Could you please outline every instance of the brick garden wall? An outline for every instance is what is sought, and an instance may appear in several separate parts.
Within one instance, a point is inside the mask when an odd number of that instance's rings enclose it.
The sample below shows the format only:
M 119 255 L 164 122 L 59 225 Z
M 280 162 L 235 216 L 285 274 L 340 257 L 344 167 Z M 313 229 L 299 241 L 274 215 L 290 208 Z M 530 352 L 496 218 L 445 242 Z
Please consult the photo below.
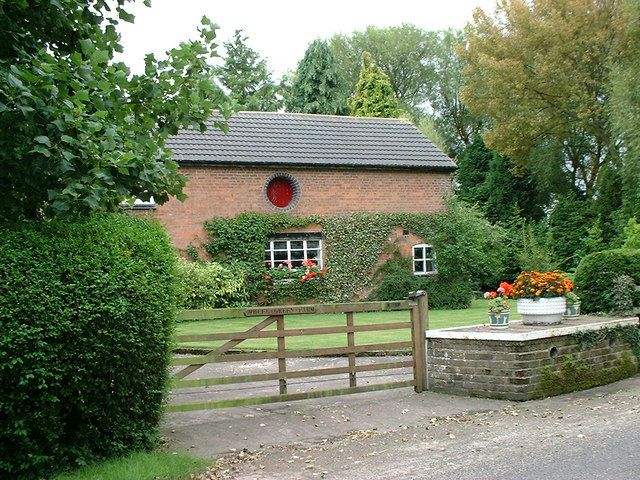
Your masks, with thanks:
M 575 362 L 585 361 L 592 371 L 614 367 L 617 361 L 626 353 L 633 357 L 630 347 L 623 340 L 617 339 L 610 344 L 608 340 L 604 340 L 589 348 L 582 350 L 573 335 L 562 336 L 523 341 L 501 341 L 469 339 L 428 339 L 427 346 L 428 390 L 459 395 L 467 395 L 521 401 L 538 397 L 542 369 L 548 365 L 554 371 L 558 371 L 563 363 L 565 355 L 571 355 Z M 551 349 L 555 347 L 553 355 Z
M 264 196 L 265 181 L 274 173 L 283 172 L 292 175 L 298 180 L 301 192 L 299 202 L 289 213 L 299 216 L 341 214 L 360 212 L 432 212 L 442 208 L 444 195 L 451 190 L 451 174 L 431 172 L 351 169 L 322 169 L 251 167 L 204 167 L 182 166 L 181 173 L 189 178 L 184 192 L 190 197 L 184 203 L 172 198 L 166 205 L 159 206 L 153 214 L 160 222 L 166 225 L 176 247 L 183 249 L 190 244 L 201 244 L 206 238 L 203 226 L 204 222 L 215 216 L 231 217 L 243 212 L 273 213 L 277 211 Z

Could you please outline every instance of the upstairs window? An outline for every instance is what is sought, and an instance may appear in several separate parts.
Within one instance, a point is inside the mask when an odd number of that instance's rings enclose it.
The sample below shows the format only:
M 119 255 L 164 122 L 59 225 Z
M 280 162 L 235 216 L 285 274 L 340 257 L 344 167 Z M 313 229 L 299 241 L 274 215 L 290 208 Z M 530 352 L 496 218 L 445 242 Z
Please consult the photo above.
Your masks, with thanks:
M 273 267 L 277 268 L 281 264 L 287 264 L 289 261 L 293 267 L 301 266 L 305 260 L 312 260 L 320 268 L 322 268 L 322 240 L 320 236 L 316 234 L 308 235 L 284 235 L 280 237 L 274 237 L 269 241 L 265 250 L 265 264 L 268 268 Z
M 424 244 L 421 244 L 413 246 L 413 269 L 414 275 L 428 275 L 437 273 L 435 251 L 431 245 Z

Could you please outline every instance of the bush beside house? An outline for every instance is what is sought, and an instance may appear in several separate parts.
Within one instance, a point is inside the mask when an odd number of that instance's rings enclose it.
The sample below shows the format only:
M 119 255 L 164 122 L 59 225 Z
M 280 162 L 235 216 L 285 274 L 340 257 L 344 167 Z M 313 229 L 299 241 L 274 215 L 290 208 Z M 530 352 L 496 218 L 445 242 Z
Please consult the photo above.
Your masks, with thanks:
M 120 214 L 95 215 L 73 221 L 56 219 L 45 222 L 0 222 L 0 435 L 0 477 L 17 479 L 50 477 L 57 470 L 73 467 L 92 461 L 150 447 L 156 442 L 165 391 L 175 305 L 175 255 L 164 229 L 158 224 Z
M 583 259 L 576 270 L 575 281 L 576 288 L 581 300 L 581 310 L 585 313 L 605 313 L 616 312 L 618 308 L 614 286 L 617 279 L 624 276 L 630 277 L 636 285 L 640 285 L 640 249 L 614 249 L 590 254 Z M 639 301 L 636 297 L 635 304 Z

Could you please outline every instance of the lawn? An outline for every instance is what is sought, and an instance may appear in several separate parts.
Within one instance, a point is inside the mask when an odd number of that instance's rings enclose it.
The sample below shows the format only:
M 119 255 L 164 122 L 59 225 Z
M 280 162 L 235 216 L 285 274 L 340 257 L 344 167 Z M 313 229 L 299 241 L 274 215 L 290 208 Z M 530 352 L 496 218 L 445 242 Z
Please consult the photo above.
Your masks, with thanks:
M 209 460 L 197 458 L 182 454 L 176 454 L 157 451 L 148 453 L 136 453 L 126 457 L 107 461 L 99 464 L 87 466 L 73 472 L 57 476 L 54 480 L 121 480 L 125 479 L 136 480 L 186 480 L 193 474 L 202 472 L 213 463 Z
M 474 300 L 471 308 L 462 310 L 429 310 L 429 329 L 435 329 L 487 323 L 487 300 Z M 178 324 L 177 331 L 178 335 L 235 332 L 247 330 L 259 322 L 262 317 L 243 318 L 237 318 L 184 322 Z M 342 347 L 347 346 L 346 334 L 336 334 L 287 337 L 286 342 L 288 349 L 300 349 Z M 293 329 L 311 327 L 345 326 L 345 314 L 285 315 L 285 329 Z M 407 341 L 411 339 L 409 329 L 369 332 L 359 332 L 355 334 L 356 345 L 392 342 Z M 374 324 L 409 321 L 409 311 L 397 311 L 395 312 L 371 312 L 354 314 L 354 324 Z M 239 350 L 277 350 L 276 338 L 268 339 L 253 339 L 245 341 L 235 348 Z M 181 347 L 192 348 L 213 348 L 222 345 L 224 341 L 202 341 L 180 344 Z M 512 301 L 511 320 L 521 319 L 515 311 L 515 302 Z M 275 330 L 275 324 L 265 329 L 266 330 Z

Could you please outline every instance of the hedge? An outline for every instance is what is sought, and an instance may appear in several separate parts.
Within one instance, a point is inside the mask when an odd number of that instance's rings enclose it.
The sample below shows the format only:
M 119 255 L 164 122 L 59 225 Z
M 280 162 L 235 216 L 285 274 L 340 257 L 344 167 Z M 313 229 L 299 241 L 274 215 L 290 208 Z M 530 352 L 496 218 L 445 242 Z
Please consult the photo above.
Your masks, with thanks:
M 51 477 L 56 471 L 150 447 L 156 442 L 165 391 L 175 305 L 175 255 L 165 231 L 157 224 L 123 215 L 94 215 L 84 219 L 10 223 L 0 221 L 0 451 L 0 477 L 18 479 Z
M 248 301 L 245 286 L 245 276 L 240 268 L 231 266 L 226 267 L 214 262 L 188 262 L 181 259 L 178 263 L 178 287 L 179 297 L 178 304 L 181 309 L 207 309 L 240 306 Z
M 581 310 L 585 313 L 609 313 L 617 310 L 613 286 L 616 279 L 624 275 L 631 277 L 636 285 L 640 285 L 640 250 L 634 249 L 614 249 L 600 252 L 596 252 L 584 257 L 578 266 L 575 276 L 576 291 L 581 300 Z

